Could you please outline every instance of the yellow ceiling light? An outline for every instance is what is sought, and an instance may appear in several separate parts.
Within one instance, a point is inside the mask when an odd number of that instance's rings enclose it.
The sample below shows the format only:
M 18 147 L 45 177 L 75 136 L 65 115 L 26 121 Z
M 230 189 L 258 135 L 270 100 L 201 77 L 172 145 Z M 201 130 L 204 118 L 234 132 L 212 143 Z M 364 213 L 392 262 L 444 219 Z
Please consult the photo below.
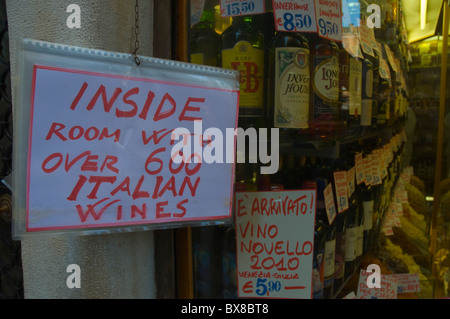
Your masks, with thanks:
M 427 13 L 427 0 L 421 0 L 420 5 L 420 29 L 423 30 L 425 29 Z
M 402 7 L 404 15 L 408 37 L 410 43 L 429 38 L 436 35 L 436 29 L 442 8 L 442 0 L 402 0 Z

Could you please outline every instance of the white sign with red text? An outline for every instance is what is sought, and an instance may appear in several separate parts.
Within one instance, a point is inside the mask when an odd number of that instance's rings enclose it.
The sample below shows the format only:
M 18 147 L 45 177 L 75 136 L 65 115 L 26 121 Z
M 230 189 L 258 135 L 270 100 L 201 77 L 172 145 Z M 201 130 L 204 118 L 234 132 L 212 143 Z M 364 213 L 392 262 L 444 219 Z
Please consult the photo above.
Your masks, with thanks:
M 227 127 L 235 128 L 239 91 L 235 89 L 229 89 L 179 82 L 175 70 L 168 67 L 164 72 L 169 80 L 160 80 L 141 73 L 131 74 L 129 65 L 123 67 L 124 74 L 85 70 L 81 68 L 54 66 L 50 63 L 44 64 L 34 63 L 29 66 L 31 70 L 30 113 L 28 144 L 26 188 L 26 232 L 79 229 L 102 228 L 139 225 L 180 223 L 231 218 L 231 208 L 234 164 L 222 161 L 207 163 L 201 158 L 217 146 L 208 134 L 207 129 L 213 127 L 225 132 Z M 173 149 L 182 145 L 185 152 L 172 153 Z M 175 134 L 180 127 L 191 134 Z M 174 74 L 174 80 L 170 81 L 170 74 Z M 181 65 L 184 70 L 191 66 Z M 192 152 L 186 152 L 188 145 Z
M 235 205 L 236 217 L 237 270 L 238 276 L 238 296 L 243 297 L 272 298 L 295 298 L 310 299 L 312 294 L 314 235 L 314 226 L 316 205 L 316 190 L 311 190 L 290 191 L 254 192 L 237 192 Z

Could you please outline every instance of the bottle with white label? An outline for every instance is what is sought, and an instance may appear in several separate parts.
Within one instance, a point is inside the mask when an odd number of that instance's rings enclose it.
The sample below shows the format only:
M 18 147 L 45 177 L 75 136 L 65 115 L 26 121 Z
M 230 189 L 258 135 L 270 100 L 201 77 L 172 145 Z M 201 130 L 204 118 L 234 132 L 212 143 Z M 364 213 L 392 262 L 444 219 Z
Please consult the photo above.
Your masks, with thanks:
M 285 133 L 291 137 L 295 137 L 299 135 L 304 136 L 308 132 L 309 122 L 310 84 L 310 54 L 308 40 L 304 36 L 299 33 L 293 32 L 277 32 L 273 40 L 272 46 L 269 59 L 269 79 L 270 83 L 268 93 L 269 97 L 268 116 L 268 121 L 271 126 L 279 128 L 282 134 Z
M 309 35 L 312 60 L 312 74 L 311 81 L 312 85 L 310 105 L 311 105 L 310 126 L 311 137 L 314 139 L 335 139 L 341 137 L 345 130 L 345 125 L 342 118 L 340 101 L 339 100 L 339 49 L 337 45 L 334 41 L 322 38 L 315 34 Z

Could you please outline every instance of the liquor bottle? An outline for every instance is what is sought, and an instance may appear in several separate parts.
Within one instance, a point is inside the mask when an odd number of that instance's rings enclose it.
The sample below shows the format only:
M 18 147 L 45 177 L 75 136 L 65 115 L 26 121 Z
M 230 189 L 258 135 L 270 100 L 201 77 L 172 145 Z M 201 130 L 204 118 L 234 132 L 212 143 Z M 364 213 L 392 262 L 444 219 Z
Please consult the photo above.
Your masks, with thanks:
M 390 72 L 388 64 L 386 58 L 385 50 L 382 49 L 382 53 L 380 54 L 379 79 L 378 103 L 377 124 L 377 128 L 381 129 L 387 126 L 390 115 L 390 97 L 391 83 Z
M 353 273 L 355 269 L 357 253 L 357 241 L 360 229 L 360 209 L 359 205 L 357 201 L 356 194 L 353 194 L 349 199 L 349 208 L 347 212 L 346 221 L 346 232 L 345 259 L 345 266 L 344 275 L 345 279 L 349 278 Z
M 334 275 L 333 292 L 335 293 L 338 289 L 342 287 L 344 281 L 345 267 L 345 262 L 346 240 L 346 224 L 348 212 L 349 211 L 336 215 L 336 234 L 335 257 L 335 265 L 334 269 L 335 269 Z
M 377 129 L 377 125 L 378 109 L 379 105 L 378 103 L 379 99 L 379 95 L 380 83 L 381 79 L 379 70 L 380 66 L 380 62 L 381 50 L 379 44 L 374 50 L 374 56 L 372 60 L 373 66 L 373 88 L 372 92 L 373 100 L 372 107 L 371 124 L 371 128 L 374 133 Z
M 339 43 L 338 45 L 339 49 L 339 100 L 341 107 L 342 120 L 347 126 L 347 131 L 346 133 L 348 136 L 350 131 L 353 126 L 350 122 L 353 120 L 350 115 L 349 104 L 349 64 L 350 54 L 346 50 L 343 44 Z
M 258 30 L 254 22 L 254 16 L 251 15 L 247 16 L 241 16 L 233 17 L 233 23 L 221 34 L 222 46 L 222 67 L 240 71 L 240 90 L 239 117 L 262 117 L 264 103 L 265 63 L 264 36 L 262 32 Z
M 347 88 L 347 97 L 346 99 L 347 107 L 343 107 L 342 115 L 346 117 L 347 130 L 347 134 L 351 136 L 358 135 L 361 130 L 361 124 L 362 116 L 361 112 L 362 108 L 361 102 L 362 76 L 362 63 L 360 58 L 356 56 L 352 56 L 343 46 L 340 50 L 340 64 L 341 76 L 340 78 L 341 96 L 345 94 L 344 88 Z M 344 73 L 346 69 L 347 74 Z
M 362 184 L 360 196 L 361 198 L 364 216 L 364 222 L 363 245 L 363 252 L 367 252 L 372 242 L 373 217 L 374 215 L 374 190 L 371 184 L 368 185 Z
M 324 262 L 323 299 L 331 299 L 333 295 L 335 264 L 336 235 L 336 217 L 330 224 L 326 211 L 324 195 L 324 190 L 327 184 L 327 178 L 316 178 L 317 188 L 317 198 L 316 215 L 325 229 L 325 237 Z
M 360 47 L 363 55 L 362 68 L 362 106 L 361 125 L 365 133 L 371 130 L 372 122 L 372 115 L 375 111 L 376 107 L 374 109 L 374 88 L 378 85 L 373 83 L 378 79 L 374 73 L 375 72 L 376 56 L 375 49 L 371 40 L 370 39 L 371 30 L 363 22 L 360 27 L 361 37 Z M 364 14 L 362 14 L 363 18 Z
M 312 281 L 312 285 L 313 299 L 323 299 L 324 277 L 325 255 L 326 233 L 325 225 L 323 221 L 316 212 L 315 224 L 314 229 L 314 243 L 313 258 Z M 317 189 L 317 185 L 315 181 L 305 181 L 301 184 L 303 189 Z
M 310 101 L 312 111 L 310 111 L 310 134 L 313 139 L 335 139 L 341 136 L 345 130 L 345 126 L 342 117 L 339 100 L 339 49 L 334 41 L 322 38 L 315 34 L 310 34 L 310 47 L 312 59 L 312 75 L 311 79 L 312 87 Z
M 269 96 L 268 117 L 270 125 L 280 129 L 281 133 L 293 137 L 299 134 L 306 133 L 309 126 L 310 81 L 310 54 L 308 40 L 299 33 L 291 32 L 277 32 L 274 38 L 270 54 L 269 65 L 270 65 L 269 78 L 270 83 L 268 93 Z
M 215 32 L 214 23 L 214 6 L 212 1 L 206 1 L 205 6 L 200 18 L 199 22 L 192 26 L 189 39 L 190 51 L 190 62 L 192 63 L 213 66 L 219 66 L 220 47 L 221 47 L 219 34 Z

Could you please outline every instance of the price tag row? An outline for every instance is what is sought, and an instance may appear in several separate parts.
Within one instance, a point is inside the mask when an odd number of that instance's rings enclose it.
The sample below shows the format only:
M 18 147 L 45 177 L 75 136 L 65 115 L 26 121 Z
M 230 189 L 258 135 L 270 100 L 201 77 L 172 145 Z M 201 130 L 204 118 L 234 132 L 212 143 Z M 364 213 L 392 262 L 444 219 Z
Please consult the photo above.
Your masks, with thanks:
M 317 32 L 321 37 L 341 42 L 342 40 L 342 25 L 341 0 L 273 0 L 272 2 L 274 11 L 275 27 L 277 31 L 300 32 Z M 265 12 L 265 7 L 264 0 L 221 0 L 221 17 L 229 17 L 245 15 L 260 14 Z

